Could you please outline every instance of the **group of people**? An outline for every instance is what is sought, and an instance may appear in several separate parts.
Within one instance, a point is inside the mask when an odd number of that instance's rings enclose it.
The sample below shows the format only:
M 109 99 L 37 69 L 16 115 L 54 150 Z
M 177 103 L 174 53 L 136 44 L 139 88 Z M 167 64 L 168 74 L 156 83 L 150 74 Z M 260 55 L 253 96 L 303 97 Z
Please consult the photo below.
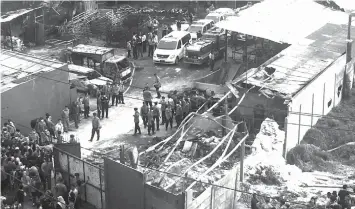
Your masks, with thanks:
M 25 201 L 31 200 L 34 207 L 46 209 L 54 209 L 79 208 L 76 202 L 79 192 L 73 192 L 81 190 L 79 177 L 77 177 L 77 185 L 73 185 L 71 190 L 62 190 L 64 182 L 62 178 L 58 178 L 58 185 L 51 185 L 51 176 L 54 169 L 52 158 L 53 149 L 48 145 L 54 142 L 47 138 L 58 138 L 58 130 L 51 121 L 51 116 L 46 113 L 46 119 L 41 118 L 31 121 L 31 131 L 26 138 L 10 119 L 3 125 L 1 135 L 1 191 L 2 195 L 1 208 L 5 208 L 5 206 L 14 207 L 22 209 L 24 208 Z M 74 140 L 74 136 L 71 134 L 71 140 Z M 50 190 L 54 187 L 54 193 Z M 42 134 L 46 131 L 46 135 Z
M 342 189 L 337 193 L 336 191 L 330 192 L 327 193 L 327 202 L 325 206 L 326 209 L 350 209 L 352 204 L 352 199 L 350 195 L 355 193 L 355 188 L 352 188 L 352 191 L 350 191 L 347 185 L 343 185 Z M 265 198 L 265 202 L 261 203 L 258 198 L 256 193 L 255 192 L 252 196 L 251 203 L 251 209 L 269 209 L 278 208 L 285 209 L 290 208 L 290 204 L 286 202 L 283 198 L 279 199 L 279 206 L 277 207 L 271 204 L 271 200 L 269 197 Z M 318 197 L 311 197 L 311 198 L 307 205 L 307 208 L 312 209 L 319 208 L 317 202 Z
M 336 209 L 349 209 L 351 208 L 352 200 L 350 195 L 351 193 L 354 194 L 355 192 L 355 188 L 351 189 L 354 191 L 349 191 L 349 189 L 347 185 L 343 185 L 343 187 L 338 193 L 335 191 L 331 192 L 333 193 L 328 192 L 327 194 L 327 198 L 328 200 L 325 208 Z
M 143 57 L 143 53 L 147 53 L 147 46 L 148 48 L 148 57 L 153 57 L 154 50 L 157 48 L 158 42 L 159 40 L 157 31 L 149 31 L 147 34 L 140 32 L 138 34 L 134 31 L 132 39 L 127 42 L 127 50 L 128 54 L 127 57 L 129 58 L 133 55 L 133 59 L 138 59 L 139 57 Z M 131 56 L 131 52 L 133 52 L 133 53 Z

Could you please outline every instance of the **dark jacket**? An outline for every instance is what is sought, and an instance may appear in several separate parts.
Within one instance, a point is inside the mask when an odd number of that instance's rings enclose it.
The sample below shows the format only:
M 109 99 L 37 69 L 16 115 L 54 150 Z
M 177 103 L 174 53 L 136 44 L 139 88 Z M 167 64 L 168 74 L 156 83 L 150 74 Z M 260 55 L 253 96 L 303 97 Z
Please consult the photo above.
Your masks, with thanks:
M 149 109 L 147 105 L 143 106 L 142 106 L 140 110 L 141 117 L 142 116 L 147 116 L 149 111 Z
M 150 91 L 149 90 L 145 90 L 143 93 L 144 102 L 145 101 L 152 101 L 152 95 Z
M 153 109 L 153 116 L 161 117 L 160 116 L 159 108 L 156 106 L 154 106 Z
M 83 103 L 85 107 L 89 107 L 89 97 L 84 97 L 83 102 L 81 103 Z
M 101 102 L 102 106 L 108 106 L 109 101 L 107 96 L 105 95 L 104 94 L 101 98 Z

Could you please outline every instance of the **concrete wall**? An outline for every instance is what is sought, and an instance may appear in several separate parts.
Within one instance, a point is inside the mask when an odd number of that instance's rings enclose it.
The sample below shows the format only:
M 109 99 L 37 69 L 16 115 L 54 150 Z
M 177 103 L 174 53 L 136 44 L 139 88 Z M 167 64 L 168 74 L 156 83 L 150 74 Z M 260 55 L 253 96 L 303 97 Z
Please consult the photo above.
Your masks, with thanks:
M 186 191 L 186 203 L 187 209 L 228 209 L 232 208 L 234 203 L 239 199 L 240 193 L 234 191 L 229 189 L 218 187 L 210 186 L 212 187 L 207 188 L 204 192 L 194 199 L 192 197 L 192 190 Z M 221 186 L 229 188 L 234 188 L 239 184 L 238 181 L 239 167 L 234 167 L 228 174 L 214 184 Z M 239 186 L 237 186 L 238 190 Z
M 343 55 L 338 59 L 327 69 L 297 94 L 289 105 L 291 113 L 289 112 L 287 128 L 287 150 L 291 149 L 300 142 L 307 131 L 312 126 L 316 124 L 320 116 L 328 114 L 331 110 L 334 107 L 341 102 L 343 81 L 346 61 L 346 55 Z M 295 113 L 293 112 L 302 112 L 302 115 Z
M 35 75 L 33 80 L 23 83 L 5 92 L 1 93 L 1 105 L 2 109 L 1 112 L 2 118 L 1 120 L 4 124 L 4 120 L 11 119 L 17 124 L 21 124 L 23 126 L 30 127 L 30 121 L 36 118 L 45 117 L 46 112 L 52 115 L 53 121 L 55 121 L 60 118 L 61 110 L 70 103 L 70 96 L 72 93 L 68 84 L 68 73 L 63 70 L 58 69 L 53 71 L 40 74 L 41 77 Z M 30 128 L 17 127 L 25 134 L 27 134 L 31 131 Z M 63 81 L 61 82 L 57 82 L 52 80 Z M 45 79 L 47 78 L 53 79 L 53 80 Z
M 184 195 L 180 194 L 181 195 L 175 195 L 166 191 L 162 189 L 151 185 L 145 184 L 145 189 L 144 196 L 145 194 L 144 208 L 149 209 L 184 209 Z

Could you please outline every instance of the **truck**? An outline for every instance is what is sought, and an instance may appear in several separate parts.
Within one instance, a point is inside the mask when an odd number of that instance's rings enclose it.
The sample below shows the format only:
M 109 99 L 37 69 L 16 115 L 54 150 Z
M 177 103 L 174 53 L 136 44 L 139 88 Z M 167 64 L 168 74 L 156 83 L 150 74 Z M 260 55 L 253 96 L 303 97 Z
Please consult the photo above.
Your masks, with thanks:
M 213 27 L 204 34 L 201 39 L 197 41 L 190 45 L 188 45 L 185 52 L 184 63 L 198 65 L 202 65 L 209 62 L 209 55 L 214 49 L 214 54 L 216 59 L 221 58 L 223 57 L 227 46 L 226 35 L 225 37 L 224 29 Z
M 120 79 L 124 82 L 131 78 L 134 67 L 133 63 L 132 63 L 124 56 L 119 55 L 115 55 L 113 48 L 101 47 L 81 44 L 70 49 L 71 53 L 71 59 L 73 64 L 82 66 L 86 63 L 87 67 L 90 67 L 99 72 L 103 76 L 112 80 L 113 83 L 117 83 Z

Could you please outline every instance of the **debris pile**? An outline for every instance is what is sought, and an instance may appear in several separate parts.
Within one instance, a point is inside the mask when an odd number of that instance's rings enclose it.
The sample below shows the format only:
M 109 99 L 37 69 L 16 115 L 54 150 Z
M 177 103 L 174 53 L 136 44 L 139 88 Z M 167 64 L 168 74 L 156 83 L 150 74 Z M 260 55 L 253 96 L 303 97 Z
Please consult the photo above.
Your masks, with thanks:
M 239 140 L 243 138 L 243 134 L 236 132 L 237 126 L 231 122 L 226 124 L 227 136 L 222 136 L 222 127 L 220 119 L 216 119 L 210 114 L 201 115 L 195 114 L 175 132 L 175 134 L 149 148 L 144 152 L 140 154 L 140 163 L 152 169 L 145 170 L 147 183 L 160 187 L 167 191 L 174 193 L 180 193 L 190 186 L 195 181 L 181 177 L 186 177 L 212 183 L 220 179 L 224 176 L 226 171 L 230 170 L 233 167 L 237 157 L 236 146 Z M 206 189 L 204 184 L 194 184 L 192 189 L 196 191 L 196 195 L 201 193 Z M 218 166 L 220 169 L 213 169 Z

